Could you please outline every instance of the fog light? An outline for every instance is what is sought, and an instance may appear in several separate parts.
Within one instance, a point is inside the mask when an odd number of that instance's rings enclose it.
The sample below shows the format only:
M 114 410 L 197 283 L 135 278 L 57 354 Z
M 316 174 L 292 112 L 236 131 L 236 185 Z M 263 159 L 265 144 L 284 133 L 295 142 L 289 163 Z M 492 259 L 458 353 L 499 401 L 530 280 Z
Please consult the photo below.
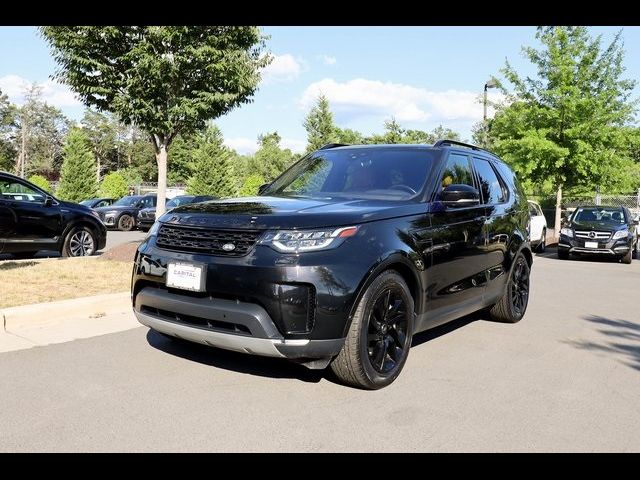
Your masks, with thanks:
M 291 285 L 279 284 L 277 287 L 277 294 L 280 318 L 281 322 L 285 329 L 286 333 L 306 333 L 312 330 L 315 316 L 315 290 L 313 286 L 309 285 Z

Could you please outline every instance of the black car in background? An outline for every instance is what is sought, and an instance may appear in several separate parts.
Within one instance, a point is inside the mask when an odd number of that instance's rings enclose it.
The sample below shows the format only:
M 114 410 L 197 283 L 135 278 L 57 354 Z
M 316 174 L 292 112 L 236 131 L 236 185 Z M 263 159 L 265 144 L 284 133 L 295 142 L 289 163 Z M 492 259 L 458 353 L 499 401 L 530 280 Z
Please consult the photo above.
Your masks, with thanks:
M 561 228 L 557 254 L 560 259 L 568 259 L 571 254 L 578 255 L 601 255 L 621 260 L 624 264 L 630 264 L 633 258 L 637 257 L 639 249 L 637 232 L 638 221 L 634 219 L 628 208 L 624 207 L 592 206 L 580 206 L 574 211 Z
M 135 195 L 123 197 L 110 206 L 97 208 L 95 210 L 99 215 L 103 223 L 109 228 L 114 228 L 123 231 L 129 231 L 135 228 L 136 224 L 136 219 L 140 210 L 144 208 L 156 207 L 157 198 L 155 194 L 152 195 Z
M 373 390 L 388 385 L 399 375 L 407 358 L 414 334 L 487 307 L 493 320 L 517 323 L 525 314 L 529 297 L 529 274 L 533 256 L 528 240 L 529 211 L 526 197 L 512 170 L 492 153 L 470 145 L 444 140 L 432 145 L 381 145 L 351 146 L 329 145 L 304 157 L 254 197 L 219 200 L 177 207 L 160 217 L 136 252 L 132 282 L 133 311 L 140 322 L 166 336 L 246 353 L 291 359 L 313 369 L 330 367 L 345 384 Z
M 169 210 L 178 206 L 186 204 L 203 202 L 216 199 L 217 197 L 202 195 L 180 195 L 168 200 L 166 204 L 166 209 Z M 155 221 L 156 213 L 156 206 L 142 209 L 138 212 L 137 223 L 137 227 L 141 230 L 146 231 L 152 226 Z
M 95 212 L 88 207 L 74 203 L 58 200 L 54 196 L 35 185 L 23 179 L 7 173 L 0 172 L 0 253 L 9 253 L 16 257 L 23 258 L 31 257 L 41 250 L 51 250 L 58 251 L 64 256 L 88 256 L 105 247 L 107 233 L 106 229 Z
M 112 205 L 116 200 L 112 198 L 94 198 L 90 199 L 84 200 L 78 203 L 93 209 L 102 207 L 106 207 Z

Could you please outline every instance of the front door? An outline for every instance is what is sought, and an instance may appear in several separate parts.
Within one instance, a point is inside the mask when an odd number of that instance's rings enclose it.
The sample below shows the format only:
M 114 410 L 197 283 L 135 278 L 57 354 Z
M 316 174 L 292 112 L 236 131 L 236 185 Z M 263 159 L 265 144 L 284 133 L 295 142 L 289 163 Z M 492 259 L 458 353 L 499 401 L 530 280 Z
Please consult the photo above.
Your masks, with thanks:
M 483 290 L 486 279 L 484 272 L 486 251 L 485 250 L 486 237 L 484 228 L 485 220 L 485 206 L 481 204 L 464 207 L 447 207 L 440 200 L 438 192 L 431 206 L 431 228 L 432 242 L 431 251 L 432 265 L 428 274 L 428 280 L 426 316 L 426 326 L 431 327 L 476 310 L 482 301 Z M 468 154 L 452 152 L 446 161 L 438 187 L 440 191 L 451 184 L 463 184 L 478 188 Z
M 54 200 L 54 204 L 49 206 L 45 205 L 46 193 L 36 189 L 22 181 L 8 177 L 0 177 L 0 193 L 2 205 L 0 209 L 0 226 L 5 222 L 8 226 L 8 234 L 5 240 L 5 250 L 10 251 L 30 251 L 52 247 L 57 243 L 61 225 L 61 214 L 59 205 Z

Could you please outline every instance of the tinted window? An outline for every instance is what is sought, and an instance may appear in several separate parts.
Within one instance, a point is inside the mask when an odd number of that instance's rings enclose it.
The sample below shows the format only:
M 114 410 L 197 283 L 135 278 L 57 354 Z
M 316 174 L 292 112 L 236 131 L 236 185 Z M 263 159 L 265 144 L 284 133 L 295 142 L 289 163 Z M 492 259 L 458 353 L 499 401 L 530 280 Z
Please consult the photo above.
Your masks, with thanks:
M 155 207 L 156 205 L 156 197 L 143 197 L 139 206 L 141 208 L 146 208 Z
M 365 198 L 391 200 L 405 200 L 416 196 L 423 188 L 430 170 L 435 153 L 426 149 L 404 148 L 382 148 L 345 149 L 320 151 L 303 159 L 277 179 L 272 184 L 263 194 L 270 195 L 317 197 L 333 197 Z
M 132 206 L 136 204 L 142 198 L 139 196 L 126 196 L 121 198 L 112 205 L 117 206 Z
M 474 164 L 479 181 L 484 203 L 488 203 L 490 204 L 503 202 L 505 200 L 502 186 L 496 174 L 489 161 L 478 158 L 474 158 Z
M 446 162 L 445 168 L 441 178 L 441 190 L 452 184 L 463 184 L 475 187 L 471 166 L 468 156 L 454 153 L 449 156 Z
M 45 199 L 45 195 L 23 183 L 10 179 L 0 178 L 0 198 L 6 200 L 19 201 L 35 203 L 43 203 Z
M 537 216 L 538 214 L 538 212 L 535 205 L 531 203 L 529 203 L 529 210 L 530 216 Z
M 590 207 L 580 207 L 574 212 L 573 221 L 578 223 L 585 222 L 593 222 L 605 225 L 607 224 L 620 225 L 626 223 L 626 220 L 624 212 L 622 208 L 612 208 Z

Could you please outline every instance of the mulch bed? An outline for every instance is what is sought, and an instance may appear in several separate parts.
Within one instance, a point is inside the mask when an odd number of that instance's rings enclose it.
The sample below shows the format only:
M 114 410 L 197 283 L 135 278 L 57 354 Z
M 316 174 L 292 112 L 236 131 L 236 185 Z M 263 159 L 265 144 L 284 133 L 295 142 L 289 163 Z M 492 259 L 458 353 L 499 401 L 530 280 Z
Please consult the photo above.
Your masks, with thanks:
M 124 244 L 115 247 L 103 253 L 99 258 L 100 261 L 105 260 L 111 260 L 127 262 L 133 262 L 135 255 L 135 253 L 140 243 L 141 242 L 132 242 Z

